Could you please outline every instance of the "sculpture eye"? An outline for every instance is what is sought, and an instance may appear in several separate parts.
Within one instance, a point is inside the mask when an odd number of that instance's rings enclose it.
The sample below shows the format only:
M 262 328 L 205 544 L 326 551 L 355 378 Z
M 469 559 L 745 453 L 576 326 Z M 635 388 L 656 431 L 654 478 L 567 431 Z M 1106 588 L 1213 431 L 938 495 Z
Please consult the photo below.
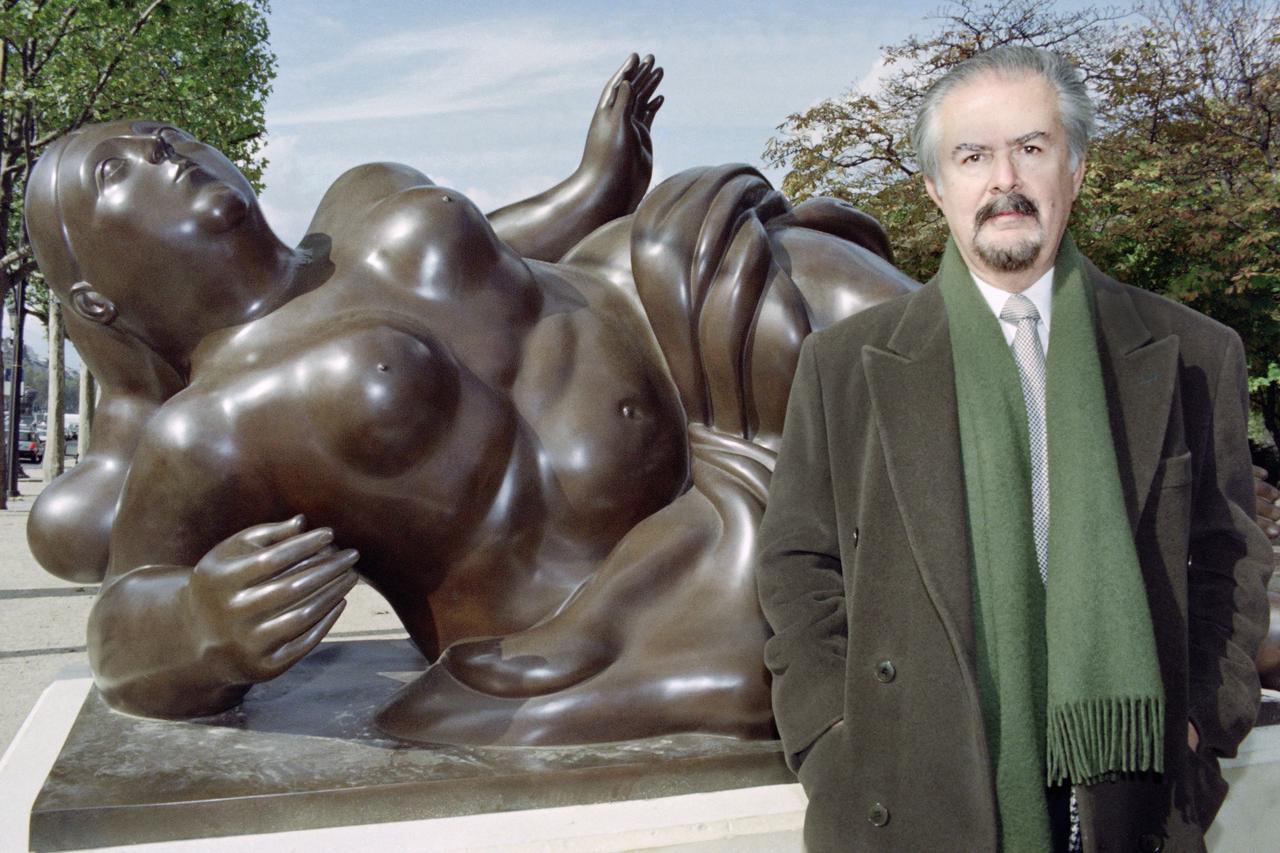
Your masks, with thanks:
M 120 158 L 107 158 L 100 163 L 97 172 L 98 189 L 101 192 L 120 180 L 125 174 L 127 167 L 127 162 Z

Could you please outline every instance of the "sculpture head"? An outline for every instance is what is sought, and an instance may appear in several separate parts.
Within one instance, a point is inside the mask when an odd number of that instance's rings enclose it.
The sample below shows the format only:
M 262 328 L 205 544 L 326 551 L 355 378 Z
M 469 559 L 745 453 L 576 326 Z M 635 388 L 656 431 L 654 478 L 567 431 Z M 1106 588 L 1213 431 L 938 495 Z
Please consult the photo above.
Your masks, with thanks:
M 251 185 L 225 156 L 182 131 L 161 123 L 120 121 L 85 127 L 53 142 L 38 161 L 28 183 L 25 212 L 34 253 L 50 287 L 73 316 L 68 325 L 87 336 L 95 326 L 132 336 L 172 363 L 179 364 L 208 330 L 236 323 L 259 297 L 263 281 L 249 269 L 280 246 L 263 219 Z

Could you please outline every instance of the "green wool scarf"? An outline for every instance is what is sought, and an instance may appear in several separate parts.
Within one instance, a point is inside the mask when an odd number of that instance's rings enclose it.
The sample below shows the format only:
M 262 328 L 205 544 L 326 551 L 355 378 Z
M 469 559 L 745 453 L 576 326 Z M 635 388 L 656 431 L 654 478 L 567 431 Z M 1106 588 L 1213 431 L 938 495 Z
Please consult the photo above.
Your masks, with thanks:
M 954 361 L 970 549 L 979 694 L 995 782 L 1002 849 L 1012 851 L 1050 850 L 1045 785 L 1094 783 L 1120 773 L 1163 770 L 1164 700 L 1148 603 L 1121 489 L 1096 343 L 1094 292 L 1070 236 L 1064 236 L 1054 266 L 1051 345 L 1046 360 L 1050 514 L 1046 588 L 1040 580 L 1033 538 L 1027 419 L 1017 366 L 992 311 L 976 287 L 954 242 L 948 243 L 938 277 L 947 312 Z

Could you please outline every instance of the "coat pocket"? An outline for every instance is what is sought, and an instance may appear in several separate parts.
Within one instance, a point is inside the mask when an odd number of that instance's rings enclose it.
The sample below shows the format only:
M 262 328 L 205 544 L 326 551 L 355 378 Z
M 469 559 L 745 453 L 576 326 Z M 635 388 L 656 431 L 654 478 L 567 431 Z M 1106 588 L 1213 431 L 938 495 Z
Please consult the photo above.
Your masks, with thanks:
M 842 720 L 835 723 L 816 739 L 809 749 L 797 773 L 798 778 L 808 796 L 813 797 L 814 787 L 831 778 L 832 771 L 840 765 L 839 756 L 844 751 L 840 748 L 844 738 L 844 724 Z

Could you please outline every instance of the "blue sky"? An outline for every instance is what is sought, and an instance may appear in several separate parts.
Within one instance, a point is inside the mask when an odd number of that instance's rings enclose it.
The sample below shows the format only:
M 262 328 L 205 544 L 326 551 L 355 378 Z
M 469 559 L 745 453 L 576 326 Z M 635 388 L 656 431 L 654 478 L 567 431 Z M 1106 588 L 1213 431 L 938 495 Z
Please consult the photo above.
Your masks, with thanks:
M 874 77 L 880 46 L 935 27 L 925 17 L 938 8 L 938 0 L 908 0 L 894 4 L 855 2 L 663 2 L 607 3 L 563 0 L 552 2 L 358 2 L 275 0 L 269 24 L 280 71 L 267 107 L 269 165 L 262 200 L 269 219 L 283 240 L 297 242 L 324 190 L 342 170 L 362 162 L 388 160 L 408 163 L 488 209 L 537 193 L 569 174 L 578 162 L 588 122 L 602 85 L 630 52 L 653 53 L 667 73 L 659 91 L 667 97 L 654 125 L 655 182 L 692 165 L 743 161 L 760 167 L 764 144 L 787 115 Z M 778 184 L 781 173 L 766 172 Z

